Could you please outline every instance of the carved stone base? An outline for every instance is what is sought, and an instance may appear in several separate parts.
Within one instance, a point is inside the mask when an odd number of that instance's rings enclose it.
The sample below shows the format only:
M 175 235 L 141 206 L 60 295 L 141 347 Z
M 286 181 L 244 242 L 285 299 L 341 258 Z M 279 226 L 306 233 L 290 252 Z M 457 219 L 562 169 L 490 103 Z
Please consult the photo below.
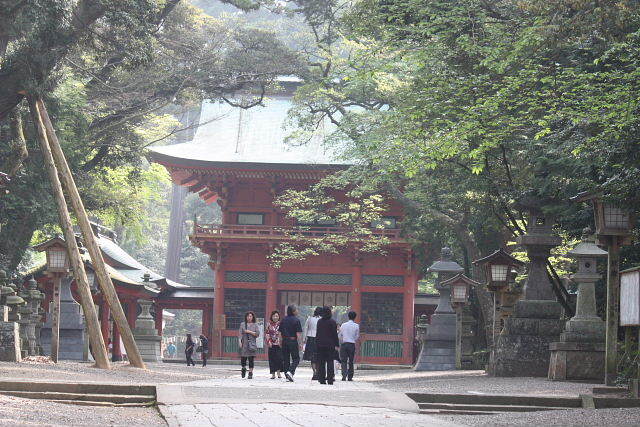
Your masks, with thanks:
M 440 313 L 432 316 L 430 325 L 427 330 L 427 336 L 414 370 L 419 371 L 433 371 L 456 370 L 455 355 L 456 317 L 456 313 Z
M 558 342 L 550 343 L 551 356 L 548 374 L 548 378 L 554 380 L 594 380 L 600 382 L 604 382 L 605 348 L 605 343 Z
M 490 376 L 505 377 L 520 376 L 547 377 L 549 370 L 550 353 L 549 346 L 552 342 L 557 342 L 564 328 L 565 321 L 560 320 L 561 306 L 556 301 L 538 300 L 524 300 L 517 303 L 512 317 L 506 319 L 504 329 L 498 337 L 487 369 Z
M 19 332 L 19 325 L 15 322 L 0 322 L 0 361 L 19 362 L 22 360 L 21 355 L 21 350 Z
M 143 361 L 148 362 L 162 362 L 161 347 L 161 342 L 162 338 L 157 335 L 140 335 L 139 332 L 134 330 L 134 337 Z

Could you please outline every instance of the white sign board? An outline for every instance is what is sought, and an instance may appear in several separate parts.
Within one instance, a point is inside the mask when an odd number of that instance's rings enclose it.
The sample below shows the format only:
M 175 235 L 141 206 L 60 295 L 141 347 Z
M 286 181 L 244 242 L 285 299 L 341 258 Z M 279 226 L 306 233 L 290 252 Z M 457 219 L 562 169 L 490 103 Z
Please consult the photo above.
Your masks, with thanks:
M 635 326 L 640 325 L 640 269 L 636 269 L 630 270 L 620 273 L 620 326 Z

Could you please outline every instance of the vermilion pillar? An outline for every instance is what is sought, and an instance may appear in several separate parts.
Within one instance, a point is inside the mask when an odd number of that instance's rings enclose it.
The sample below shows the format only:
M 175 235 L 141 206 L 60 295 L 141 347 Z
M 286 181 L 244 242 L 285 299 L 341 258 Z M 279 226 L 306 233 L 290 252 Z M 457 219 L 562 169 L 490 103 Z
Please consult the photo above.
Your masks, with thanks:
M 108 341 L 110 336 L 109 325 L 110 310 L 108 305 L 104 300 L 100 306 L 100 319 L 101 331 L 104 339 L 105 347 L 108 347 Z
M 163 330 L 162 323 L 163 325 L 163 310 L 162 306 L 156 305 L 155 318 L 155 326 L 158 333 L 158 335 L 162 336 Z
M 272 311 L 277 309 L 277 272 L 273 266 L 269 265 L 267 271 L 267 282 L 266 299 L 265 322 L 269 321 L 269 316 Z
M 215 284 L 214 307 L 214 313 L 215 317 L 214 326 L 214 331 L 213 336 L 210 341 L 212 344 L 212 352 L 214 356 L 221 357 L 223 352 L 223 341 L 222 332 L 225 328 L 224 303 L 224 268 L 217 263 L 215 273 Z
M 361 303 L 362 285 L 362 268 L 360 264 L 353 265 L 352 280 L 351 302 L 350 300 L 351 309 L 357 313 L 357 319 L 361 319 L 361 315 L 362 307 Z
M 131 328 L 135 328 L 135 324 L 137 316 L 137 301 L 134 299 L 132 299 L 127 302 L 127 311 L 126 316 L 129 324 Z
M 403 350 L 402 363 L 408 365 L 413 363 L 413 354 L 414 312 L 415 286 L 413 282 L 413 274 L 406 274 L 405 276 L 403 305 Z
M 120 336 L 120 332 L 117 326 L 114 321 L 113 330 L 112 355 L 112 361 L 121 361 L 122 359 L 121 341 Z

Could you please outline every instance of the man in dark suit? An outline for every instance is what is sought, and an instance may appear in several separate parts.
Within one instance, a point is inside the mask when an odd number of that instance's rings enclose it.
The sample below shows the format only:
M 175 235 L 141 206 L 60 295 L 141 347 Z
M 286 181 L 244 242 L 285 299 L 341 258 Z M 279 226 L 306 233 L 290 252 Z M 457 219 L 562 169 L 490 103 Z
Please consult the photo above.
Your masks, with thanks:
M 335 355 L 339 349 L 339 341 L 337 331 L 337 324 L 332 318 L 332 313 L 330 307 L 323 307 L 321 318 L 317 321 L 316 342 L 319 366 L 318 371 L 318 381 L 322 384 L 333 384 L 335 375 L 334 370 L 334 361 Z

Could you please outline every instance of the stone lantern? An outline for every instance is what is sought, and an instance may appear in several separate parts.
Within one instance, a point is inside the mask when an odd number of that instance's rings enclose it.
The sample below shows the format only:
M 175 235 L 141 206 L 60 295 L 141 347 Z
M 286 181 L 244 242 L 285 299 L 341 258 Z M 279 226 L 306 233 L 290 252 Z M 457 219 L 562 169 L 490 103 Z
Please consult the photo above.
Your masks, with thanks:
M 596 313 L 595 283 L 602 277 L 596 270 L 597 259 L 607 257 L 607 252 L 599 248 L 591 236 L 591 229 L 585 228 L 583 235 L 583 240 L 567 254 L 578 261 L 578 272 L 572 275 L 571 279 L 578 284 L 578 293 L 575 316 L 566 322 L 565 330 L 560 336 L 560 342 L 550 343 L 551 359 L 548 378 L 558 380 L 593 380 L 602 381 L 604 377 L 605 345 L 605 323 Z
M 7 285 L 7 276 L 5 270 L 0 270 L 0 322 L 8 322 L 8 312 L 9 308 L 6 304 L 6 296 L 13 291 Z
M 607 268 L 607 293 L 605 355 L 605 385 L 610 386 L 614 385 L 617 377 L 617 336 L 619 324 L 619 303 L 618 298 L 620 290 L 620 246 L 631 243 L 632 231 L 635 224 L 635 215 L 633 210 L 617 206 L 606 200 L 602 191 L 584 192 L 569 199 L 578 202 L 592 202 L 596 229 L 597 244 L 608 247 Z
M 41 304 L 44 298 L 44 294 L 38 290 L 38 285 L 36 280 L 32 277 L 27 282 L 27 291 L 28 297 L 27 301 L 31 311 L 29 318 L 29 323 L 27 324 L 28 354 L 33 356 L 39 354 L 39 336 L 36 332 L 40 323 L 42 318 L 41 313 Z
M 504 320 L 504 326 L 500 334 L 496 338 L 489 365 L 489 374 L 493 376 L 524 376 L 547 377 L 549 369 L 550 352 L 548 344 L 558 341 L 564 325 L 561 319 L 562 307 L 556 300 L 546 269 L 546 264 L 552 248 L 560 244 L 562 240 L 553 233 L 552 227 L 554 222 L 552 217 L 546 215 L 543 209 L 543 200 L 532 197 L 523 200 L 519 206 L 528 212 L 527 232 L 518 238 L 518 244 L 526 250 L 529 258 L 528 273 L 524 288 L 524 296 L 515 305 L 512 315 Z
M 441 259 L 430 266 L 427 272 L 432 272 L 437 274 L 435 287 L 440 297 L 435 313 L 431 317 L 431 321 L 418 360 L 413 370 L 420 371 L 454 370 L 456 366 L 455 354 L 456 332 L 456 320 L 457 316 L 451 305 L 451 291 L 449 287 L 441 285 L 446 279 L 463 272 L 463 268 L 452 259 L 452 250 L 446 247 L 441 250 Z
M 19 326 L 15 319 L 19 320 L 20 316 L 18 312 L 18 307 L 24 304 L 24 300 L 16 294 L 16 289 L 14 285 L 8 281 L 6 273 L 0 269 L 0 309 L 1 307 L 0 315 L 3 315 L 0 319 L 0 361 L 6 361 L 17 362 L 21 361 L 21 348 L 20 341 Z
M 456 369 L 462 369 L 462 333 L 463 325 L 462 327 L 463 308 L 468 304 L 471 288 L 481 284 L 469 278 L 463 274 L 459 274 L 451 278 L 442 282 L 441 285 L 450 287 L 451 293 L 451 303 L 456 312 L 456 331 L 455 352 Z
M 147 362 L 162 362 L 161 347 L 161 343 L 162 337 L 158 335 L 158 332 L 155 326 L 155 321 L 151 313 L 151 309 L 153 305 L 153 301 L 140 299 L 137 301 L 142 311 L 136 320 L 133 332 L 135 340 L 138 346 L 142 359 Z

